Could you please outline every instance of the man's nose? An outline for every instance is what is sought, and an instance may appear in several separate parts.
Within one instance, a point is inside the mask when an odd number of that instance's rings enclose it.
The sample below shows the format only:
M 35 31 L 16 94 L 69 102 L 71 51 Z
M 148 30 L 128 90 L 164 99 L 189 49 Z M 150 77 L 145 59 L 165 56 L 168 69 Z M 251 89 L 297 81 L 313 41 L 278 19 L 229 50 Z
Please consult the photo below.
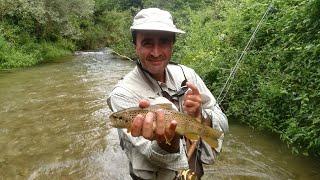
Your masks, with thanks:
M 161 55 L 161 47 L 159 45 L 155 44 L 151 52 L 151 55 L 155 57 L 157 57 Z

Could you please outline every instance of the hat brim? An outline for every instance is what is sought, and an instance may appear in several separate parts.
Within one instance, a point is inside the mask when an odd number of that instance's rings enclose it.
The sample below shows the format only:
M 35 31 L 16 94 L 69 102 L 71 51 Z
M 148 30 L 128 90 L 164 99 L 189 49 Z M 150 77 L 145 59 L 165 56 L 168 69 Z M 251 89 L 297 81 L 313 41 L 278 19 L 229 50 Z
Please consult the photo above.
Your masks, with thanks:
M 178 33 L 182 33 L 181 34 L 185 33 L 185 32 L 181 30 L 174 27 L 169 26 L 165 24 L 156 22 L 147 22 L 149 23 L 145 23 L 131 26 L 130 29 L 131 31 L 136 30 L 145 30 L 162 31 Z

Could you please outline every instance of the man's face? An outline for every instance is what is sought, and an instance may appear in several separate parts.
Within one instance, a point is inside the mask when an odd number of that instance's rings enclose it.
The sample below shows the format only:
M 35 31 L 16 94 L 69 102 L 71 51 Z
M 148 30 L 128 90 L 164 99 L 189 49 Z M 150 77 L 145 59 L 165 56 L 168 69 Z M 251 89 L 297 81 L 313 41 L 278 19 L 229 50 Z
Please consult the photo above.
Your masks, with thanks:
M 151 73 L 154 78 L 159 81 L 164 81 L 164 71 L 171 57 L 172 53 L 173 44 L 174 38 L 174 33 L 170 32 L 158 31 L 137 31 L 136 36 L 136 46 L 135 44 L 136 53 L 140 60 L 143 67 L 144 68 Z

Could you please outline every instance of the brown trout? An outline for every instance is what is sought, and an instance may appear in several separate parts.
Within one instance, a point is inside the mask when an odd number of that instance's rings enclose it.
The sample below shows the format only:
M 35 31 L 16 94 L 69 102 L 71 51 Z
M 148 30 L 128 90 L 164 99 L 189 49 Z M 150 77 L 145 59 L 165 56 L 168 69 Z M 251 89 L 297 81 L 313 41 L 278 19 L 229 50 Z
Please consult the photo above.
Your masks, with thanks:
M 154 112 L 158 109 L 163 109 L 166 126 L 168 126 L 169 122 L 173 120 L 177 121 L 176 133 L 183 135 L 192 140 L 198 140 L 200 136 L 204 141 L 205 141 L 213 148 L 218 148 L 218 138 L 222 137 L 223 132 L 220 131 L 200 123 L 197 119 L 186 114 L 173 110 L 171 104 L 160 104 L 154 105 L 142 109 L 137 107 L 129 108 L 116 112 L 112 113 L 109 117 L 112 126 L 116 128 L 127 128 L 129 133 L 130 131 L 132 122 L 135 117 L 139 114 L 145 116 L 149 112 Z

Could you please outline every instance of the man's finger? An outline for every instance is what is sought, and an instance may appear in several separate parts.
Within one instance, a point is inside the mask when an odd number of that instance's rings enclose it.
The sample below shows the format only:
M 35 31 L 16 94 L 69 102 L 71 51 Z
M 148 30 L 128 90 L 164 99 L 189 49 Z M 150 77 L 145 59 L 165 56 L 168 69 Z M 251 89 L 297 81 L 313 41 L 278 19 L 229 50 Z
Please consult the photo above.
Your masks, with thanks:
M 147 113 L 143 123 L 142 133 L 143 137 L 147 139 L 152 140 L 153 136 L 153 128 L 154 114 L 152 112 L 148 112 L 150 113 Z
M 141 131 L 143 123 L 143 116 L 139 114 L 139 115 L 136 116 L 133 120 L 131 128 L 131 135 L 134 137 L 140 136 L 141 135 Z
M 201 110 L 200 112 L 201 108 L 201 103 L 199 102 L 197 102 L 189 100 L 185 100 L 184 105 L 183 103 L 183 108 L 184 112 L 185 112 L 189 115 L 196 117 L 200 116 L 201 114 L 200 115 Z
M 187 100 L 185 100 L 183 104 L 184 106 L 189 107 L 196 107 L 196 108 L 200 107 L 200 105 L 201 103 L 197 101 Z
M 183 109 L 184 107 L 184 112 L 185 112 L 189 115 L 194 115 L 194 113 L 196 113 L 198 109 L 199 108 L 189 107 L 184 106 Z
M 139 107 L 142 108 L 146 108 L 150 106 L 150 102 L 147 100 L 143 99 L 139 101 Z
M 185 94 L 186 96 L 191 95 L 193 95 L 193 93 L 191 89 L 188 89 L 186 93 Z
M 202 101 L 202 100 L 200 96 L 201 95 L 186 95 L 185 100 L 186 101 L 191 101 L 199 103 L 203 102 Z
M 188 82 L 186 83 L 187 87 L 191 89 L 193 94 L 196 95 L 200 95 L 198 88 L 193 84 L 190 82 Z
M 169 139 L 169 141 L 173 139 L 176 133 L 175 134 L 175 130 L 177 126 L 177 122 L 174 120 L 173 119 L 170 123 L 169 127 L 168 128 L 167 127 L 165 131 L 165 135 L 167 139 L 168 141 Z
M 160 109 L 156 111 L 156 134 L 160 136 L 163 136 L 165 132 L 165 124 L 164 113 L 162 109 Z

